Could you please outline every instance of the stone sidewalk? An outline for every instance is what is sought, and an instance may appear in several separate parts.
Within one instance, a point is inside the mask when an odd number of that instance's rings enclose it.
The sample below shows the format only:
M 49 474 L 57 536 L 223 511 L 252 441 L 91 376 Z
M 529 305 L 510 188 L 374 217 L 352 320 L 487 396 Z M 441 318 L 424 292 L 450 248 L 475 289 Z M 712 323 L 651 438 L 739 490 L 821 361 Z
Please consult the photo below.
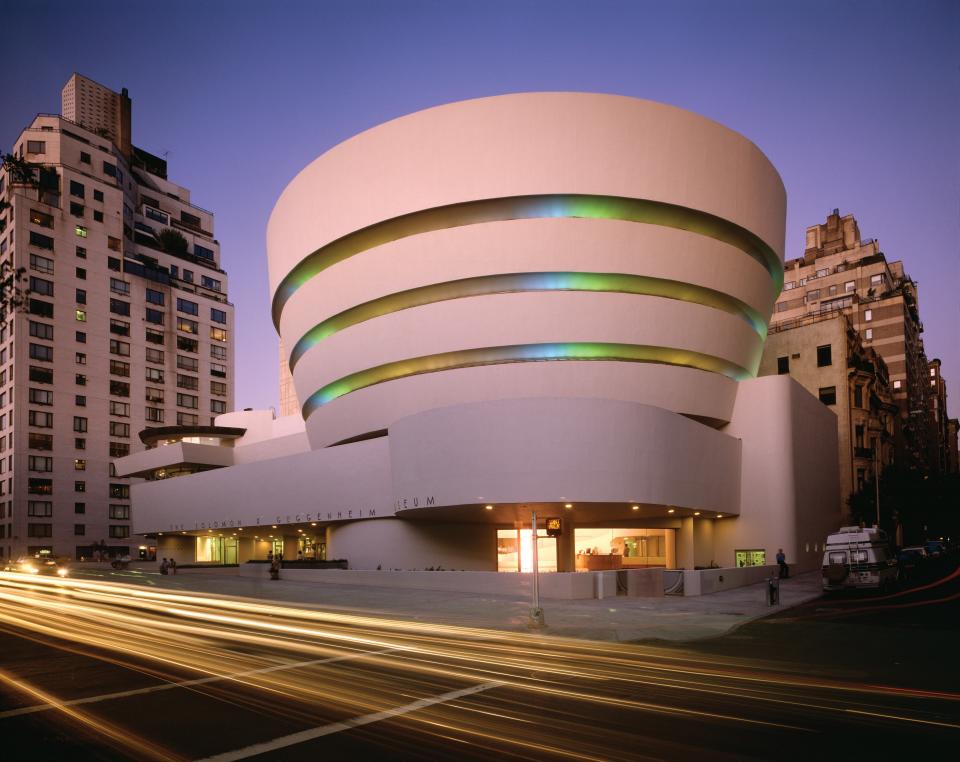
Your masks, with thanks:
M 239 576 L 237 569 L 181 569 L 176 576 L 160 576 L 155 564 L 136 564 L 128 571 L 112 571 L 107 564 L 74 564 L 71 575 L 79 579 L 97 579 L 176 590 L 268 600 L 277 603 L 363 615 L 467 627 L 526 632 L 530 603 L 526 598 L 420 590 L 378 588 L 340 584 L 331 585 L 285 580 L 274 581 Z M 542 634 L 601 641 L 665 640 L 682 642 L 720 636 L 745 623 L 821 596 L 821 574 L 816 571 L 781 581 L 781 606 L 769 607 L 766 601 L 766 583 L 695 597 L 631 598 L 620 596 L 599 600 L 541 600 L 546 622 Z

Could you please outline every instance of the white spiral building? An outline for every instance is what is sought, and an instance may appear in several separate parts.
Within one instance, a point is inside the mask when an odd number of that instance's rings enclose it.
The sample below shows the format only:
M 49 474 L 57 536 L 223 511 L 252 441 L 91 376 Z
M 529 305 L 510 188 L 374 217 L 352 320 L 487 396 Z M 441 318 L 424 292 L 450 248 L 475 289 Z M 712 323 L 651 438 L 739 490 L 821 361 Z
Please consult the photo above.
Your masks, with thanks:
M 268 504 L 256 518 L 322 536 L 327 554 L 347 558 L 357 568 L 427 565 L 432 561 L 463 568 L 500 569 L 506 540 L 534 511 L 565 521 L 555 554 L 557 570 L 574 571 L 594 530 L 610 530 L 610 554 L 634 557 L 639 537 L 655 532 L 664 539 L 655 566 L 734 565 L 805 545 L 809 566 L 819 561 L 808 548 L 833 526 L 806 503 L 833 499 L 835 428 L 829 412 L 787 378 L 755 379 L 770 314 L 782 284 L 786 192 L 775 169 L 752 142 L 713 121 L 680 109 L 634 98 L 584 93 L 529 93 L 464 101 L 411 114 L 368 130 L 329 150 L 305 168 L 284 191 L 270 218 L 267 237 L 273 317 L 287 352 L 307 434 L 296 462 L 259 444 L 256 459 L 164 484 L 170 503 L 199 487 Z M 812 467 L 828 471 L 820 487 L 799 489 L 797 478 Z M 222 417 L 222 425 L 243 428 L 243 414 Z

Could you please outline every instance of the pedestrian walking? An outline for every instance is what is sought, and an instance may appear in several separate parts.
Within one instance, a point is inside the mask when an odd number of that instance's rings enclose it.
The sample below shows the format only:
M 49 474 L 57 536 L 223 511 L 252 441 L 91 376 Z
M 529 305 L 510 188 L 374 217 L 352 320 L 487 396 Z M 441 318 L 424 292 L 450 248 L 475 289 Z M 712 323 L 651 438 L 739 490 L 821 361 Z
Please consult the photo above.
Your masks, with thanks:
M 169 564 L 168 559 L 164 557 L 160 565 L 160 571 L 161 575 L 168 575 Z
M 789 577 L 789 570 L 783 549 L 781 547 L 776 555 L 776 561 L 779 567 L 779 578 L 784 579 Z
M 267 561 L 272 564 L 274 557 L 273 551 L 274 550 L 270 549 L 267 554 Z
M 177 567 L 175 559 L 171 557 L 169 560 L 169 569 L 172 574 L 176 575 L 177 571 Z

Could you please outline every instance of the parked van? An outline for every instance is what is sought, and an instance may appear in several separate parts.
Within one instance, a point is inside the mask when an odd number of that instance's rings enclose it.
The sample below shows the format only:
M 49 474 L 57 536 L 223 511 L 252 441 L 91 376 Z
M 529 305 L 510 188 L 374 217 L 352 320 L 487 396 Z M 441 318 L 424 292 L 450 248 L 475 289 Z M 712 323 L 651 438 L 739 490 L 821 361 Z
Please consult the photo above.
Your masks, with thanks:
M 858 588 L 888 589 L 894 585 L 898 578 L 898 567 L 886 533 L 876 527 L 866 528 L 855 526 L 843 527 L 836 533 L 829 536 L 825 545 L 822 566 L 822 582 L 824 591 Z

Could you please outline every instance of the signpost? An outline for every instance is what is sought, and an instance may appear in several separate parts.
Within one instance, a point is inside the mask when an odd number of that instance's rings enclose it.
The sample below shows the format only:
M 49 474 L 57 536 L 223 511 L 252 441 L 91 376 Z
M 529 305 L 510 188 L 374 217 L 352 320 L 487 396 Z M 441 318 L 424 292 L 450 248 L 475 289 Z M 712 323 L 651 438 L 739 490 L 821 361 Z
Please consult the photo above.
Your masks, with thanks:
M 537 514 L 535 510 L 532 513 L 532 541 L 533 545 L 532 550 L 533 575 L 532 582 L 532 605 L 528 622 L 528 626 L 532 628 L 540 628 L 545 626 L 544 614 L 539 602 L 539 578 Z

